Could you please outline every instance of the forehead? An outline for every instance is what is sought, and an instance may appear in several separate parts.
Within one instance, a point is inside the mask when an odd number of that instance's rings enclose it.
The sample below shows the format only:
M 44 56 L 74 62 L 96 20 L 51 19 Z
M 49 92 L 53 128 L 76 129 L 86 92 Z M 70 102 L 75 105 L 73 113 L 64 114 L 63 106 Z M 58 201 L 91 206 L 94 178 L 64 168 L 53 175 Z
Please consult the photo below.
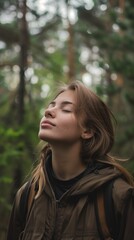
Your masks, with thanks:
M 63 92 L 58 95 L 54 100 L 56 102 L 68 102 L 76 104 L 76 93 L 72 90 L 67 90 Z

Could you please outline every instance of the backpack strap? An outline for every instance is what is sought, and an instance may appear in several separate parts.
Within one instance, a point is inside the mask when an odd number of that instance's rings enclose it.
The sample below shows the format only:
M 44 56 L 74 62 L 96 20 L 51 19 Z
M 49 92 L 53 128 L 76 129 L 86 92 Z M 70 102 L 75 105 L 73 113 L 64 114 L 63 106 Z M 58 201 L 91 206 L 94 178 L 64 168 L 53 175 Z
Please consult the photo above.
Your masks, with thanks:
M 119 228 L 120 220 L 118 216 L 118 222 L 117 220 L 117 216 L 115 216 L 115 208 L 113 199 L 112 195 L 112 191 L 114 182 L 115 179 L 114 179 L 109 182 L 108 183 L 104 189 L 104 194 L 103 192 L 104 198 L 104 202 L 105 210 L 106 220 L 108 227 L 108 228 L 113 239 L 117 239 L 117 235 Z
M 19 209 L 20 214 L 21 218 L 21 225 L 23 230 L 24 230 L 27 218 L 30 212 L 32 205 L 35 195 L 36 191 L 35 190 L 34 183 L 33 185 L 30 181 L 28 182 L 27 182 L 23 190 L 20 198 Z
M 115 224 L 116 224 L 114 212 L 114 207 L 112 197 L 112 192 L 113 184 L 114 180 L 112 180 L 105 185 L 107 186 L 104 186 L 101 188 L 99 190 L 96 194 L 95 205 L 95 214 L 96 216 L 97 226 L 100 236 L 102 240 L 110 240 L 114 239 L 116 233 Z
M 110 239 L 110 232 L 107 224 L 106 217 L 104 202 L 104 194 L 102 190 L 99 190 L 99 192 L 97 192 L 96 196 L 95 207 L 95 211 L 97 223 L 98 230 L 101 238 L 103 240 Z
M 35 194 L 36 196 L 36 191 L 34 183 L 33 185 L 32 183 L 30 189 L 29 193 L 27 205 L 28 205 L 27 208 L 27 218 L 29 214 L 34 200 Z

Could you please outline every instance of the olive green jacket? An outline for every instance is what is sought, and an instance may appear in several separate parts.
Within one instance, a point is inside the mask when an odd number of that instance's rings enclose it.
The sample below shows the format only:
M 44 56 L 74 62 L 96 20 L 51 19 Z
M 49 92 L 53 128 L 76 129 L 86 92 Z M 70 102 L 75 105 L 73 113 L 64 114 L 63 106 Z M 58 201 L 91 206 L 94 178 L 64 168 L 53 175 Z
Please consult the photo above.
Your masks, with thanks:
M 119 236 L 118 240 L 134 240 L 134 189 L 120 177 L 120 174 L 117 170 L 110 167 L 105 168 L 101 169 L 97 172 L 93 172 L 85 176 L 63 195 L 61 199 L 57 202 L 47 176 L 47 173 L 45 173 L 46 179 L 46 185 L 43 192 L 40 197 L 34 200 L 30 213 L 27 219 L 26 224 L 24 231 L 22 230 L 21 221 L 21 217 L 19 209 L 19 200 L 22 192 L 24 188 L 24 186 L 18 191 L 13 208 L 11 215 L 10 220 L 8 231 L 8 235 L 7 240 L 77 240 L 100 240 L 96 219 L 94 204 L 94 193 L 102 186 L 107 182 L 114 178 L 116 178 L 114 181 L 112 195 L 113 195 L 115 216 L 120 216 Z

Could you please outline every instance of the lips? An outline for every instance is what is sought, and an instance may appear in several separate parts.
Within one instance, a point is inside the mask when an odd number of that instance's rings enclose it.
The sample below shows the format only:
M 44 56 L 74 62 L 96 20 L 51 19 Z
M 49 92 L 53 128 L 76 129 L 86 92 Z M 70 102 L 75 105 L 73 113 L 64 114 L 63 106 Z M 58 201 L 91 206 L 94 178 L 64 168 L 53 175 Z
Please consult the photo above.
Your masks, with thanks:
M 54 125 L 51 121 L 47 120 L 45 120 L 41 122 L 41 125 L 42 127 L 48 125 L 55 126 L 55 123 Z

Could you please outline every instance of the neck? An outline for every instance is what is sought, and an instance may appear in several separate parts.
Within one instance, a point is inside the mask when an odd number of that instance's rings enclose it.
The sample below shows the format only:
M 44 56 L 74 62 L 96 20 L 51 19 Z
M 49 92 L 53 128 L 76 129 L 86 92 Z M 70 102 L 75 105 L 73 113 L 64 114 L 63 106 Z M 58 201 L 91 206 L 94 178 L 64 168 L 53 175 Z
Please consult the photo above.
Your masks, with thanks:
M 86 165 L 82 163 L 80 156 L 80 147 L 76 146 L 67 147 L 63 148 L 63 146 L 59 149 L 52 147 L 52 164 L 53 170 L 55 174 L 57 177 L 58 178 L 62 180 L 68 180 L 78 175 L 85 170 L 86 166 Z

